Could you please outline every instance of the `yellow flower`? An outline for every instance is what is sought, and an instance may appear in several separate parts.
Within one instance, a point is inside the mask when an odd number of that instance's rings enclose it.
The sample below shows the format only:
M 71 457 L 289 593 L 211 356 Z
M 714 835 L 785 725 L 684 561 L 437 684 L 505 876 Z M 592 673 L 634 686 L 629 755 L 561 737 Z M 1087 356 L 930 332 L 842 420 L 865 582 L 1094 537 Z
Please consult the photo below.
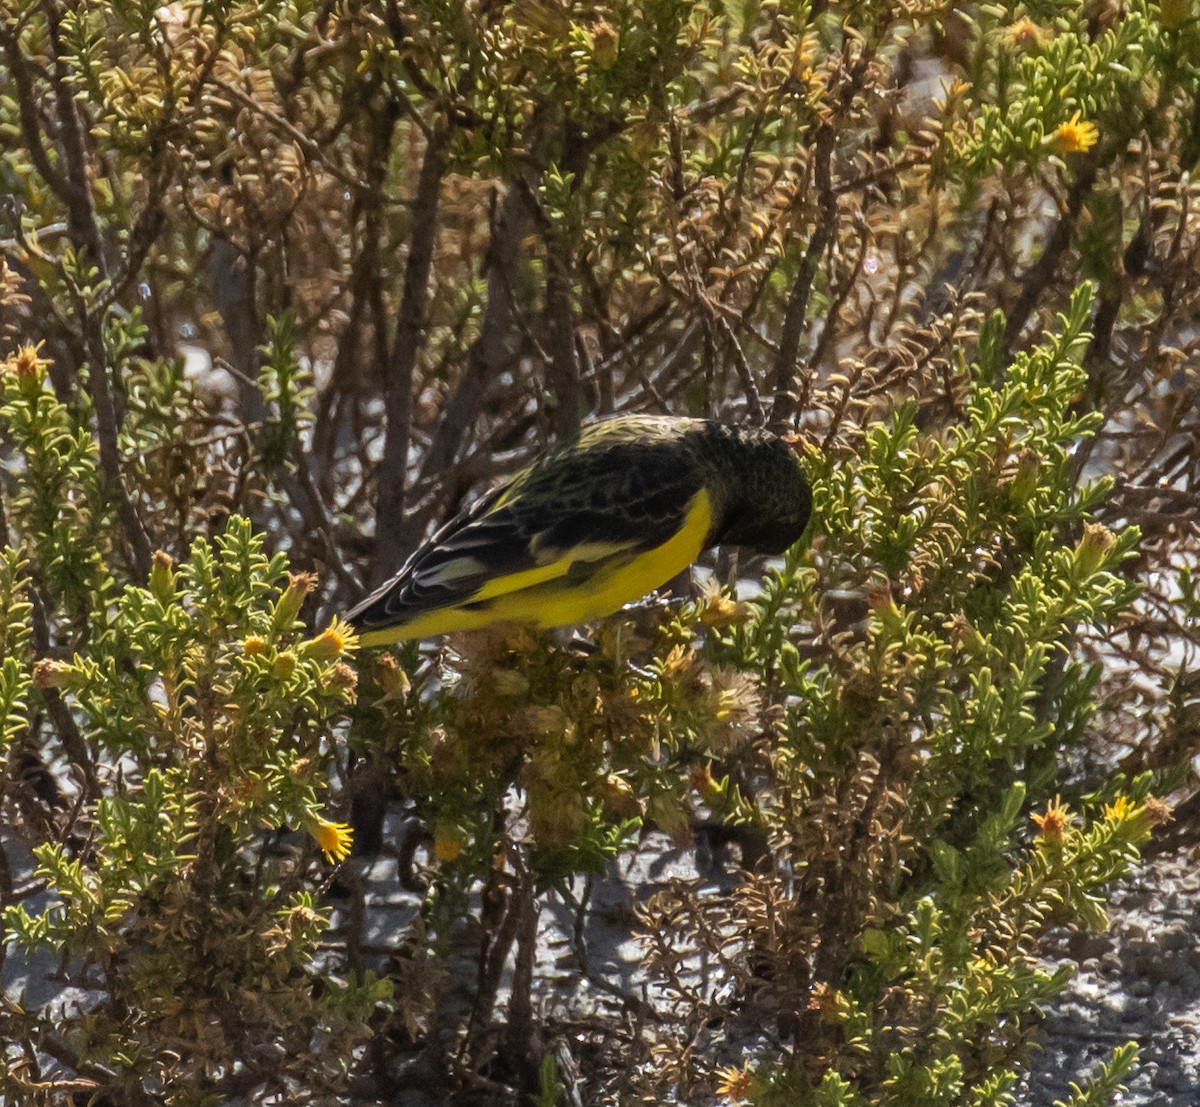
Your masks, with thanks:
M 267 648 L 267 643 L 265 639 L 259 636 L 251 635 L 244 639 L 242 645 L 243 653 L 247 656 L 258 656 L 263 654 Z
M 301 656 L 317 660 L 331 660 L 338 657 L 348 648 L 352 648 L 356 643 L 356 637 L 349 625 L 336 616 L 332 623 L 316 637 L 302 644 L 297 650 Z
M 331 863 L 343 860 L 350 854 L 353 838 L 353 831 L 348 825 L 329 821 L 319 817 L 312 817 L 306 827 L 307 832 L 312 836 Z
M 1128 796 L 1120 795 L 1111 803 L 1105 805 L 1104 812 L 1105 818 L 1113 822 L 1121 822 L 1127 820 L 1137 807 Z
M 1149 835 L 1153 828 L 1169 821 L 1172 817 L 1171 807 L 1156 797 L 1151 796 L 1141 805 L 1136 805 L 1128 796 L 1120 795 L 1104 807 L 1104 816 L 1113 828 L 1131 840 L 1140 841 Z
M 1096 126 L 1089 121 L 1081 121 L 1080 114 L 1077 110 L 1070 120 L 1057 127 L 1050 140 L 1055 150 L 1060 153 L 1082 153 L 1092 148 L 1099 139 L 1099 132 Z
M 676 645 L 658 665 L 661 676 L 664 680 L 682 680 L 694 668 L 695 660 L 694 653 L 683 645 Z
M 714 582 L 703 585 L 698 605 L 698 618 L 703 625 L 716 629 L 744 624 L 750 620 L 751 616 L 749 606 L 736 600 Z
M 717 1094 L 735 1102 L 740 1102 L 751 1097 L 753 1084 L 752 1075 L 746 1068 L 739 1069 L 730 1067 L 716 1070 L 718 1081 L 716 1088 Z

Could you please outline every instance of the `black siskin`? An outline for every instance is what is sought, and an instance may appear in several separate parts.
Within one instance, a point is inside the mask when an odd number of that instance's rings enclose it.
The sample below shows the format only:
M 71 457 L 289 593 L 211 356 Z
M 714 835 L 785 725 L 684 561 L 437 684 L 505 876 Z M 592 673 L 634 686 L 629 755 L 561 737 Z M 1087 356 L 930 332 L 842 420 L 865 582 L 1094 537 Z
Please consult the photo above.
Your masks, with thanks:
M 811 492 L 796 450 L 784 438 L 765 430 L 689 418 L 625 415 L 586 426 L 575 440 L 552 449 L 455 518 L 415 552 L 396 577 L 365 598 L 345 616 L 368 646 L 485 626 L 502 621 L 527 621 L 541 627 L 572 625 L 601 617 L 663 585 L 707 549 L 724 544 L 743 546 L 760 553 L 780 554 L 801 537 L 811 512 Z

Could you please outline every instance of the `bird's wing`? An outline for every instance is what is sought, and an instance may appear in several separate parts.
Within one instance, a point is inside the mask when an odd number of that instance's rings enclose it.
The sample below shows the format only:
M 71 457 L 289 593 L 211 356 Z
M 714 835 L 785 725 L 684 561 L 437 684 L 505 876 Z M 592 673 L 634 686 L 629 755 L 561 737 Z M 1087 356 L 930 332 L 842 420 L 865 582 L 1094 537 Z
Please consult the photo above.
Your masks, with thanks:
M 671 463 L 670 455 L 648 454 L 632 465 L 615 450 L 559 460 L 555 466 L 525 471 L 510 484 L 489 494 L 448 524 L 414 555 L 397 576 L 347 614 L 348 619 L 366 632 L 404 624 L 427 612 L 476 604 L 560 579 L 581 587 L 596 572 L 628 561 L 673 539 L 683 527 L 702 485 L 700 475 L 691 467 Z

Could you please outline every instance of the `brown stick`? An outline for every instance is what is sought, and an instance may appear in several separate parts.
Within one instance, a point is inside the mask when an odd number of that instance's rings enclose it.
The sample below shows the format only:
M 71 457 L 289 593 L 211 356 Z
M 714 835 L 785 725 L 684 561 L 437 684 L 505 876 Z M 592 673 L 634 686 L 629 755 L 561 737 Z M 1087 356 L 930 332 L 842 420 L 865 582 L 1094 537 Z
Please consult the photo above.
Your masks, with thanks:
M 69 74 L 63 58 L 61 28 L 63 13 L 56 0 L 46 0 L 45 9 L 53 56 L 52 74 L 67 188 L 63 200 L 67 208 L 69 234 L 76 249 L 95 265 L 102 280 L 107 276 L 107 266 L 90 187 L 89 160 L 81 118 L 69 84 Z M 118 442 L 118 421 L 111 392 L 103 333 L 103 314 L 88 307 L 80 293 L 74 297 L 83 327 L 89 364 L 88 385 L 94 409 L 101 465 L 130 549 L 133 573 L 142 580 L 148 576 L 151 562 L 150 542 L 123 480 Z
M 786 307 L 774 372 L 775 382 L 770 424 L 776 426 L 787 424 L 795 413 L 797 401 L 795 376 L 801 338 L 813 280 L 820 260 L 835 235 L 837 216 L 837 199 L 832 186 L 832 162 L 836 133 L 831 124 L 823 124 L 818 128 L 814 149 L 814 171 L 819 200 L 819 211 L 817 224 L 799 269 Z
M 419 353 L 424 344 L 427 322 L 428 287 L 434 253 L 441 186 L 447 165 L 448 125 L 433 132 L 425 151 L 412 208 L 412 232 L 395 337 L 387 370 L 385 401 L 387 421 L 382 462 L 377 475 L 376 520 L 376 540 L 370 575 L 372 585 L 380 584 L 396 572 L 407 552 L 405 519 L 408 493 L 407 463 L 411 433 L 414 375 Z
M 40 690 L 52 723 L 57 731 L 68 759 L 79 771 L 83 779 L 84 790 L 89 799 L 96 799 L 101 795 L 95 762 L 70 710 L 57 687 L 49 686 Z M 31 571 L 28 595 L 31 603 L 30 644 L 34 659 L 40 661 L 51 655 L 49 626 L 41 589 L 35 573 Z M 8 524 L 7 511 L 2 494 L 0 494 L 0 546 L 15 548 Z
M 513 327 L 511 300 L 505 289 L 515 286 L 517 270 L 524 253 L 521 244 L 531 225 L 531 213 L 519 186 L 511 185 L 495 219 L 487 253 L 489 274 L 486 309 L 479 333 L 469 352 L 462 377 L 448 401 L 421 468 L 420 479 L 423 483 L 443 471 L 455 458 L 479 408 L 486 383 L 509 358 Z
M 1066 210 L 1049 236 L 1041 256 L 1024 274 L 1021 293 L 1016 303 L 1008 314 L 1005 341 L 1010 348 L 1014 345 L 1034 309 L 1041 301 L 1046 288 L 1054 278 L 1063 255 L 1071 240 L 1073 231 L 1085 200 L 1090 192 L 1096 177 L 1097 163 L 1095 159 L 1089 159 L 1070 188 Z

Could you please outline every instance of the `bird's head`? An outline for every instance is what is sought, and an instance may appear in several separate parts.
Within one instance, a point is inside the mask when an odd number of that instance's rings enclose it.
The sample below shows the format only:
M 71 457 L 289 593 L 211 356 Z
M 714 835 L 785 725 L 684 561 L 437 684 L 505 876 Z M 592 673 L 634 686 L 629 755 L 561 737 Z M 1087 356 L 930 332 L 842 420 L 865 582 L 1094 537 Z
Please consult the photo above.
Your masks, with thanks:
M 740 428 L 737 434 L 739 459 L 737 479 L 730 482 L 730 495 L 723 512 L 722 525 L 712 543 L 743 546 L 763 554 L 775 555 L 783 552 L 801 538 L 811 513 L 812 497 L 801 459 L 805 447 L 798 435 L 783 437 L 767 431 Z

